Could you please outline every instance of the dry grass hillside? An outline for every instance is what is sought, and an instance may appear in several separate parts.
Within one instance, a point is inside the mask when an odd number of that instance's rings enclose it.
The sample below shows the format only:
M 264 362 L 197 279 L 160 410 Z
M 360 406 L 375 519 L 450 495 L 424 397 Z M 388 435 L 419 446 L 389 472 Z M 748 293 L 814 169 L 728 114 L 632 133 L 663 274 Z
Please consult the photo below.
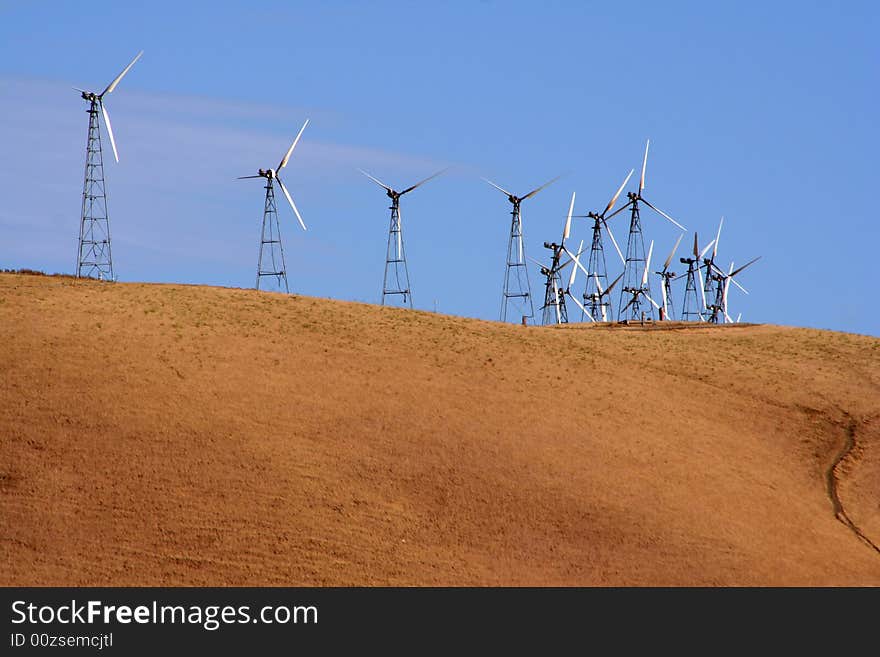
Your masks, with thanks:
M 629 328 L 613 326 L 525 327 L 372 306 L 242 290 L 172 285 L 76 283 L 70 279 L 4 274 L 0 280 L 0 585 L 880 585 L 880 340 L 871 337 L 775 326 Z

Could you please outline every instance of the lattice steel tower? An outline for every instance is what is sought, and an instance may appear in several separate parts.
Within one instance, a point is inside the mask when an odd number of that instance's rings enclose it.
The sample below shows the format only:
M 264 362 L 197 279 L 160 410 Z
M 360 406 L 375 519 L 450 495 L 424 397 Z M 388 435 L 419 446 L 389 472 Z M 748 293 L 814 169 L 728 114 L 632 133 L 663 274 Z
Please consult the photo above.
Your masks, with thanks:
M 402 233 L 402 219 L 400 211 L 400 197 L 414 190 L 423 184 L 445 172 L 446 168 L 399 192 L 379 180 L 365 171 L 358 169 L 361 173 L 384 189 L 392 203 L 389 207 L 391 213 L 388 236 L 381 302 L 385 306 L 387 297 L 402 296 L 402 303 L 412 309 L 413 305 L 411 288 Z
M 524 237 L 521 210 L 521 202 L 533 196 L 559 178 L 558 176 L 521 197 L 514 195 L 490 180 L 484 178 L 485 181 L 506 195 L 512 206 L 511 214 L 512 218 L 509 236 L 501 303 L 500 321 L 508 322 L 508 312 L 511 304 L 517 312 L 513 321 L 519 321 L 524 318 L 528 321 L 534 317 L 534 307 L 527 270 L 527 265 L 523 241 Z
M 103 101 L 104 96 L 112 92 L 120 81 L 142 55 L 142 50 L 100 94 L 79 89 L 82 98 L 89 102 L 89 122 L 78 246 L 75 270 L 77 278 L 84 277 L 105 280 L 115 280 L 112 257 L 110 227 L 107 203 L 107 195 L 104 172 L 99 110 L 103 116 L 115 159 L 119 160 L 109 115 Z

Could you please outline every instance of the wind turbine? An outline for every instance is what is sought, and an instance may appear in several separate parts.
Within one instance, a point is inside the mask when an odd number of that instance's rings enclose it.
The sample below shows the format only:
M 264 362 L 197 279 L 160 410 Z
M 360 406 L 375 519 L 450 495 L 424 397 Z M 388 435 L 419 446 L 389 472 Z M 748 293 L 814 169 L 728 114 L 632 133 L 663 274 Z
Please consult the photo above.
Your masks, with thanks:
M 724 272 L 717 267 L 713 265 L 714 272 L 710 274 L 715 285 L 715 297 L 714 301 L 708 308 L 711 312 L 708 321 L 711 323 L 721 323 L 722 316 L 725 322 L 734 323 L 727 312 L 727 303 L 729 288 L 731 282 L 736 283 L 733 278 L 762 257 L 758 256 L 741 267 L 735 270 L 733 268 L 735 263 L 731 262 L 730 267 L 727 273 Z M 742 289 L 745 290 L 742 286 L 738 286 Z
M 635 308 L 639 308 L 639 298 L 643 296 L 656 308 L 659 310 L 660 306 L 651 298 L 648 283 L 650 264 L 653 248 L 653 241 L 651 241 L 645 264 L 645 266 L 639 287 L 625 287 L 624 292 L 631 295 L 630 301 L 622 308 L 621 313 L 624 313 L 631 305 Z M 640 317 L 633 319 L 644 319 Z
M 705 276 L 703 282 L 704 295 L 708 298 L 713 292 L 713 282 L 712 277 L 715 259 L 717 255 L 718 249 L 720 242 L 720 236 L 724 220 L 723 215 L 720 219 L 718 228 L 712 251 L 711 257 L 707 258 L 703 258 L 703 262 L 705 269 Z
M 512 217 L 509 237 L 500 316 L 500 321 L 507 321 L 508 305 L 513 298 L 518 310 L 520 317 L 533 318 L 534 310 L 525 260 L 525 255 L 523 243 L 523 229 L 521 211 L 521 202 L 533 196 L 557 180 L 559 175 L 521 197 L 514 195 L 490 180 L 483 178 L 483 180 L 506 195 L 512 206 L 511 213 Z
M 587 279 L 584 292 L 584 300 L 590 310 L 589 316 L 595 317 L 601 314 L 604 319 L 610 307 L 610 301 L 602 301 L 602 297 L 606 295 L 611 285 L 601 292 L 602 284 L 607 285 L 608 278 L 602 233 L 603 228 L 608 233 L 624 267 L 626 261 L 611 230 L 606 221 L 606 215 L 611 211 L 620 195 L 634 172 L 632 169 L 601 213 L 591 212 L 582 217 L 593 219 L 592 236 L 592 242 L 587 270 Z M 604 304 L 600 309 L 599 303 Z
M 629 201 L 616 211 L 606 218 L 609 219 L 628 208 L 631 210 L 631 218 L 623 280 L 624 284 L 621 292 L 620 303 L 622 304 L 626 294 L 633 294 L 633 290 L 646 286 L 647 295 L 634 294 L 626 307 L 632 307 L 631 319 L 640 318 L 641 312 L 640 296 L 650 297 L 650 284 L 639 284 L 641 265 L 647 261 L 643 258 L 644 250 L 644 242 L 641 225 L 640 214 L 640 202 L 656 212 L 683 231 L 686 229 L 666 213 L 659 209 L 643 196 L 645 185 L 646 169 L 650 139 L 646 145 L 640 179 L 637 193 L 628 192 Z M 623 307 L 618 312 L 619 321 L 623 316 Z M 647 309 L 653 319 L 653 311 L 649 305 Z
M 552 243 L 544 242 L 544 247 L 552 251 L 550 267 L 542 267 L 542 272 L 546 277 L 544 303 L 542 307 L 542 324 L 547 325 L 555 323 L 568 323 L 567 309 L 565 303 L 565 291 L 561 287 L 560 271 L 572 261 L 561 265 L 561 254 L 568 251 L 565 247 L 565 241 L 570 236 L 571 222 L 576 193 L 573 192 L 560 244 L 552 241 Z
M 309 121 L 307 118 L 302 127 L 276 169 L 259 169 L 256 175 L 238 177 L 241 179 L 266 178 L 266 192 L 256 282 L 255 288 L 259 290 L 262 277 L 275 277 L 279 290 L 283 281 L 284 292 L 289 292 L 287 275 L 274 192 L 274 183 L 277 182 L 304 231 L 306 227 L 300 214 L 290 194 L 278 174 L 287 164 Z
M 103 157 L 98 112 L 102 114 L 114 155 L 115 161 L 119 161 L 117 149 L 108 112 L 104 103 L 104 97 L 112 92 L 123 78 L 142 55 L 142 50 L 134 58 L 100 94 L 76 88 L 83 99 L 89 102 L 89 120 L 77 261 L 76 262 L 76 277 L 97 277 L 103 279 L 115 280 L 113 269 L 106 187 L 104 176 Z
M 701 260 L 716 241 L 714 239 L 700 251 L 698 245 L 698 236 L 695 231 L 694 238 L 692 257 L 679 259 L 681 263 L 688 266 L 687 272 L 676 277 L 673 281 L 684 276 L 686 277 L 686 286 L 683 303 L 681 321 L 705 321 L 703 314 L 707 304 L 703 283 L 700 279 Z M 697 297 L 697 288 L 699 288 L 702 301 Z
M 664 263 L 662 270 L 654 273 L 659 274 L 661 281 L 662 301 L 661 316 L 660 320 L 667 320 L 672 319 L 671 312 L 672 303 L 671 298 L 671 282 L 675 277 L 675 272 L 669 272 L 669 266 L 680 243 L 683 237 L 684 233 L 679 236 L 672 250 Z
M 423 184 L 445 172 L 446 168 L 399 192 L 379 180 L 365 171 L 357 169 L 365 176 L 374 182 L 385 190 L 392 203 L 390 207 L 391 215 L 387 246 L 382 296 L 382 305 L 385 305 L 386 296 L 395 295 L 402 295 L 403 303 L 408 305 L 412 309 L 412 297 L 402 235 L 402 216 L 400 212 L 400 197 L 416 189 Z

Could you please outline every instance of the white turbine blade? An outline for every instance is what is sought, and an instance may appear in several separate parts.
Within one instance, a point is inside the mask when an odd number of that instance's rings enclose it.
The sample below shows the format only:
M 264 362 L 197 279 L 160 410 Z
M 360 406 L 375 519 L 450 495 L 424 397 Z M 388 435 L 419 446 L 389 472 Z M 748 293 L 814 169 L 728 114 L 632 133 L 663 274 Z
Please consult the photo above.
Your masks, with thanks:
M 528 255 L 527 259 L 531 261 L 538 266 L 542 268 L 546 267 L 543 263 L 536 259 Z
M 634 169 L 631 170 L 623 182 L 609 202 L 606 207 L 603 211 L 600 216 L 604 218 L 605 214 L 613 207 L 617 199 L 630 179 L 634 172 Z
M 537 193 L 562 177 L 561 175 L 550 180 L 539 187 L 535 189 L 523 196 L 521 200 L 525 200 L 533 196 Z
M 734 323 L 733 319 L 732 319 L 726 311 L 724 311 L 725 323 Z
M 104 102 L 99 102 L 107 129 L 111 144 L 115 159 L 118 163 L 119 161 L 117 149 L 108 113 L 103 103 Z
M 365 171 L 361 169 L 356 169 L 377 184 L 382 187 L 388 191 L 393 191 L 392 188 L 383 183 L 382 182 Z
M 582 265 L 579 259 L 580 252 L 576 254 L 571 253 L 568 249 L 563 246 L 563 249 L 576 265 L 579 268 L 583 271 L 585 275 L 589 278 L 590 274 L 586 268 Z M 583 242 L 582 240 L 581 244 L 582 246 Z
M 742 313 L 739 313 L 738 315 L 735 323 L 740 323 L 741 317 L 742 317 Z
M 307 118 L 303 125 L 283 159 L 281 161 L 278 167 L 278 171 L 279 171 L 286 166 L 290 158 L 292 153 L 296 146 L 304 130 L 310 121 Z
M 603 221 L 606 230 L 621 260 L 621 261 L 625 266 L 626 261 L 610 228 L 607 223 Z
M 512 194 L 487 178 L 482 178 L 482 180 L 483 180 L 497 189 L 508 196 L 513 196 Z
M 573 192 L 572 195 L 569 209 L 563 235 L 563 241 L 569 238 L 570 234 L 571 222 L 575 200 L 576 192 Z
M 645 186 L 646 166 L 650 141 L 648 138 L 646 145 L 643 162 L 639 186 L 639 196 L 640 196 Z
M 121 80 L 142 55 L 144 51 L 140 51 L 134 58 L 112 82 L 107 87 L 98 97 L 101 98 L 105 95 L 112 92 Z
M 653 248 L 654 243 L 652 239 L 649 247 L 649 251 L 646 260 L 645 268 L 642 279 L 642 284 L 643 286 L 647 284 Z
M 524 262 L 524 252 L 523 239 L 524 233 L 523 226 L 522 213 L 520 209 L 519 217 L 520 229 L 520 233 L 518 241 L 519 245 L 519 262 L 522 263 Z
M 684 233 L 681 233 L 679 237 L 673 248 L 665 262 L 662 271 L 666 272 L 683 237 Z
M 749 291 L 737 281 L 733 278 L 730 278 L 731 282 L 735 285 L 743 292 L 748 295 Z
M 666 289 L 665 278 L 661 277 L 661 286 L 662 300 L 662 304 L 664 315 L 664 319 L 668 319 L 668 302 Z
M 602 289 L 598 276 L 596 272 L 593 273 L 596 288 L 600 298 L 604 295 L 604 291 Z
M 606 306 L 603 302 L 600 307 L 601 308 L 602 316 L 602 321 L 605 322 L 607 321 L 607 317 Z
M 642 199 L 643 202 L 661 215 L 679 228 L 684 231 L 686 230 L 683 226 L 676 221 L 670 216 L 661 210 L 656 207 L 646 200 Z
M 703 306 L 704 310 L 707 306 L 705 291 L 705 285 L 704 281 L 700 280 L 698 281 L 694 281 L 699 283 L 699 287 L 701 292 Z M 699 266 L 696 273 L 698 279 L 700 278 L 699 273 Z
M 646 299 L 647 298 L 649 302 L 655 306 L 658 310 L 660 309 L 660 305 L 651 298 L 646 292 L 642 292 Z
M 701 260 L 709 250 L 715 244 L 715 240 L 713 238 L 713 240 L 709 242 L 703 250 L 699 254 L 698 259 Z
M 569 290 L 573 286 L 576 276 L 578 270 L 577 266 L 573 267 L 568 286 Z M 577 256 L 579 255 L 583 248 L 583 240 L 582 240 L 579 247 L 578 254 L 576 255 L 569 254 L 574 262 L 578 265 L 580 264 Z
M 296 216 L 300 223 L 303 230 L 307 230 L 302 218 L 292 198 L 287 189 L 284 185 L 280 178 L 279 179 L 276 174 L 276 179 L 281 189 L 288 201 Z
M 595 320 L 589 312 L 585 307 L 574 295 L 569 292 L 568 295 L 590 320 L 590 321 L 595 322 Z
M 720 235 L 723 225 L 724 217 L 722 216 L 720 220 L 718 229 L 716 237 L 714 241 L 713 255 L 712 259 L 714 259 L 717 254 L 718 247 L 720 240 Z
M 749 262 L 745 265 L 742 266 L 735 271 L 732 271 L 730 274 L 731 277 L 735 276 L 741 272 L 755 262 L 761 258 L 761 256 L 758 256 Z

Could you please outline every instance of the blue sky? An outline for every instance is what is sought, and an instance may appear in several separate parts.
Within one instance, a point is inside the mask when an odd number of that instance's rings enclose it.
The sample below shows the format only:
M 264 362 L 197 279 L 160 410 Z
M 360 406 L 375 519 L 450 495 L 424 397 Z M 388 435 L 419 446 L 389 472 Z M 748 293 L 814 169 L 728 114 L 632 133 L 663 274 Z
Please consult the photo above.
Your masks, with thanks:
M 5 109 L 0 134 L 6 155 L 0 162 L 0 266 L 72 272 L 76 249 L 87 116 L 74 86 L 101 90 L 141 48 L 145 54 L 107 101 L 122 161 L 106 163 L 116 269 L 120 280 L 198 283 L 247 287 L 253 284 L 263 200 L 260 183 L 234 179 L 277 163 L 306 117 L 311 119 L 284 177 L 310 230 L 302 233 L 288 207 L 280 208 L 292 292 L 376 303 L 380 296 L 388 222 L 387 197 L 355 170 L 360 166 L 391 185 L 404 187 L 448 165 L 453 169 L 403 199 L 404 230 L 416 308 L 487 319 L 498 318 L 510 206 L 480 175 L 520 194 L 563 172 L 565 177 L 523 205 L 527 253 L 544 260 L 543 241 L 558 239 L 572 190 L 577 192 L 576 213 L 601 208 L 630 168 L 638 168 L 646 137 L 652 140 L 645 195 L 687 227 L 708 237 L 726 216 L 719 259 L 741 263 L 763 255 L 740 279 L 752 294 L 731 293 L 731 312 L 748 320 L 880 335 L 880 315 L 874 289 L 879 228 L 873 198 L 877 127 L 880 11 L 874 3 L 749 2 L 667 2 L 232 3 L 0 2 L 0 101 Z M 645 232 L 665 258 L 679 231 L 656 215 L 643 216 Z M 574 224 L 573 240 L 589 239 L 588 224 Z M 615 234 L 624 239 L 627 220 L 616 219 Z M 531 271 L 533 293 L 541 295 L 539 275 Z

